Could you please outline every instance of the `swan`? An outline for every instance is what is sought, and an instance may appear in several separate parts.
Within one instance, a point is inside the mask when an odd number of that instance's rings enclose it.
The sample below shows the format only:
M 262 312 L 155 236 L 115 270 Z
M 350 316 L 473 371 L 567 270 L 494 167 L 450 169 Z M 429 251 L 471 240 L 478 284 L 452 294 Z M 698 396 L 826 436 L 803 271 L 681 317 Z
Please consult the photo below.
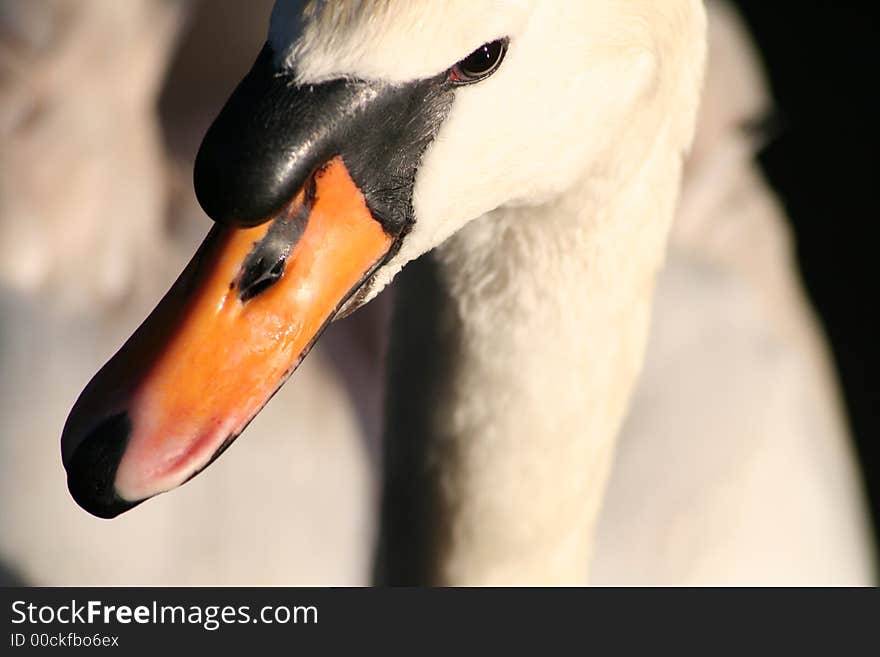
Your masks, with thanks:
M 299 362 L 328 319 L 368 300 L 408 262 L 437 246 L 426 283 L 401 287 L 397 307 L 434 306 L 395 320 L 389 387 L 389 444 L 380 562 L 383 581 L 432 583 L 565 582 L 585 576 L 592 533 L 617 433 L 644 349 L 651 292 L 675 206 L 684 156 L 695 124 L 705 46 L 705 20 L 699 1 L 665 3 L 399 3 L 276 3 L 267 47 L 207 134 L 195 165 L 196 194 L 217 225 L 181 278 L 141 328 L 88 385 L 71 412 L 61 440 L 71 494 L 89 512 L 110 518 L 193 477 L 229 445 Z M 460 21 L 443 21 L 451 9 Z M 419 370 L 418 386 L 407 374 Z
M 302 377 L 306 374 L 306 370 L 302 370 L 297 376 L 297 383 L 301 388 L 306 381 Z M 416 274 L 420 273 L 417 270 L 417 266 L 413 265 L 406 270 L 403 275 L 405 276 L 409 276 L 410 272 L 415 272 Z M 436 557 L 432 556 L 428 556 L 427 558 L 432 559 L 436 559 L 441 563 L 447 559 L 449 555 L 444 556 L 442 555 L 437 555 Z M 435 520 L 440 520 L 445 522 L 444 518 L 448 520 L 450 518 L 454 518 L 455 514 L 446 513 L 445 516 L 440 516 L 439 518 L 435 518 Z M 400 316 L 402 309 L 401 305 L 398 303 L 397 313 L 398 311 L 398 325 L 400 321 Z M 599 557 L 602 557 L 603 548 L 601 544 L 603 542 L 600 535 Z M 398 526 L 396 531 L 394 531 L 394 522 L 385 524 L 391 524 L 392 533 L 399 532 L 400 527 Z M 425 558 L 425 551 L 417 549 L 413 551 L 417 554 L 421 552 L 422 557 Z M 405 287 L 408 287 L 410 284 L 421 285 L 421 283 L 406 283 Z M 416 320 L 420 319 L 419 318 L 419 313 L 414 313 Z M 250 431 L 251 435 L 253 433 L 253 429 L 257 429 L 259 427 L 255 426 Z M 611 496 L 613 501 L 615 496 L 612 490 L 612 494 Z M 422 456 L 416 455 L 420 458 L 424 458 L 425 454 L 420 455 Z M 571 581 L 577 581 L 573 575 Z M 490 546 L 493 538 L 489 537 Z M 599 504 L 602 503 L 598 501 L 594 504 Z M 479 488 L 480 482 L 476 482 Z M 513 578 L 518 581 L 519 581 L 519 578 Z M 414 279 L 419 277 L 413 276 Z M 482 540 L 486 540 L 485 536 Z M 272 408 L 277 408 L 277 404 L 276 406 Z M 221 467 L 220 465 L 215 467 Z M 581 564 L 582 568 L 584 564 Z M 429 547 L 427 546 L 421 546 L 424 547 Z M 452 485 L 457 485 L 456 483 Z M 166 500 L 161 500 L 164 502 Z M 546 567 L 545 565 L 541 567 Z M 490 570 L 486 572 L 491 572 Z M 623 436 L 626 438 L 626 435 Z M 442 137 L 442 132 L 441 135 Z M 433 264 L 432 267 L 433 269 Z M 662 288 L 661 291 L 662 293 Z M 408 320 L 411 321 L 413 320 Z M 404 450 L 399 450 L 402 451 Z M 405 556 L 407 555 L 402 555 Z M 473 557 L 468 557 L 471 558 Z

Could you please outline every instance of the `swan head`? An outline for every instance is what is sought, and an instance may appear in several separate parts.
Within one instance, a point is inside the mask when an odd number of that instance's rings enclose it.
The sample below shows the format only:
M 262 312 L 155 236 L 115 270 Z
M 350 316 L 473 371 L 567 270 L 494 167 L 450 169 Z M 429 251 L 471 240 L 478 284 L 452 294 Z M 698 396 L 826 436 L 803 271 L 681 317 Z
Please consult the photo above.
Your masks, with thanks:
M 532 0 L 442 1 L 277 0 L 266 45 L 205 136 L 193 173 L 197 198 L 216 225 L 185 272 L 144 324 L 88 385 L 71 412 L 62 437 L 62 453 L 73 498 L 93 514 L 109 518 L 150 497 L 180 485 L 206 467 L 239 434 L 300 362 L 329 320 L 368 301 L 405 265 L 482 215 L 499 207 L 548 202 L 592 175 L 599 183 L 637 165 L 660 131 L 682 131 L 677 143 L 684 150 L 696 112 L 703 16 L 697 0 L 565 0 L 549 3 Z

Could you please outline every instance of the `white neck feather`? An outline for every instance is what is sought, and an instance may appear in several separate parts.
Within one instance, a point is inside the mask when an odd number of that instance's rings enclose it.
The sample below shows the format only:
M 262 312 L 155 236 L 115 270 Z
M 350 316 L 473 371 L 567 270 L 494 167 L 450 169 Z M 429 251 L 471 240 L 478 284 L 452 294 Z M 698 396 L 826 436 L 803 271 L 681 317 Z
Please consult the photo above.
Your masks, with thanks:
M 662 259 L 680 182 L 682 150 L 663 129 L 646 157 L 643 143 L 640 164 L 603 177 L 593 172 L 569 192 L 546 206 L 499 209 L 473 222 L 402 274 L 393 332 L 388 413 L 385 514 L 379 564 L 388 582 L 449 584 L 570 583 L 586 579 L 592 531 L 600 507 L 618 429 L 642 362 L 655 275 Z

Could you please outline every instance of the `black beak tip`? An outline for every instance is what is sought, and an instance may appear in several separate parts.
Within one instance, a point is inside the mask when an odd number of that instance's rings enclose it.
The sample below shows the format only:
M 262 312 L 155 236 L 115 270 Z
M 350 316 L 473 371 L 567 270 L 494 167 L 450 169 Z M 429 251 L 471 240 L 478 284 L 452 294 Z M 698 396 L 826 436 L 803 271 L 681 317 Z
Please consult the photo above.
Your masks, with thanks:
M 78 445 L 70 458 L 65 464 L 69 492 L 80 507 L 95 516 L 107 519 L 113 518 L 139 504 L 141 502 L 130 502 L 118 497 L 114 487 L 115 474 L 126 447 L 131 430 L 131 423 L 126 413 L 120 413 L 106 419 L 88 434 Z

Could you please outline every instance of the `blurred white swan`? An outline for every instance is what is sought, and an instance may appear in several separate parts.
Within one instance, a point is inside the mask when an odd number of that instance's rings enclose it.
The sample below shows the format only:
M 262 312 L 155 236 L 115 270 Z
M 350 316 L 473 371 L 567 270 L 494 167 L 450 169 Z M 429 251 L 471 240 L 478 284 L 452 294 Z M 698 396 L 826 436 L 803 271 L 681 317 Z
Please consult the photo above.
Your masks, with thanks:
M 67 494 L 57 443 L 67 412 L 96 364 L 109 357 L 164 292 L 209 224 L 191 198 L 191 163 L 173 167 L 164 154 L 156 110 L 158 92 L 182 17 L 182 2 L 97 0 L 40 2 L 2 0 L 3 46 L 16 70 L 3 70 L 0 110 L 4 118 L 0 156 L 0 286 L 0 558 L 26 582 L 38 584 L 244 584 L 366 584 L 369 566 L 371 479 L 354 407 L 319 347 L 298 372 L 303 386 L 285 388 L 252 426 L 247 441 L 237 446 L 234 462 L 218 462 L 212 475 L 134 516 L 107 523 L 82 512 Z M 243 67 L 264 34 L 269 4 L 226 2 L 211 23 L 244 33 Z M 201 132 L 216 108 L 197 105 L 200 89 L 178 122 L 201 121 Z M 264 487 L 243 491 L 239 484 L 243 470 Z M 18 118 L 34 103 L 43 104 L 42 114 L 29 120 Z M 221 97 L 235 80 L 218 75 L 214 80 Z M 255 504 L 264 495 L 280 500 L 276 507 Z
M 727 4 L 712 1 L 709 5 L 710 49 L 708 71 L 696 141 L 686 169 L 681 202 L 672 234 L 667 264 L 660 277 L 645 368 L 620 439 L 598 533 L 593 579 L 594 583 L 643 584 L 865 585 L 874 582 L 873 545 L 861 480 L 846 427 L 837 383 L 821 331 L 801 287 L 789 226 L 781 206 L 764 181 L 755 157 L 761 138 L 751 128 L 773 109 L 757 56 L 739 19 Z

